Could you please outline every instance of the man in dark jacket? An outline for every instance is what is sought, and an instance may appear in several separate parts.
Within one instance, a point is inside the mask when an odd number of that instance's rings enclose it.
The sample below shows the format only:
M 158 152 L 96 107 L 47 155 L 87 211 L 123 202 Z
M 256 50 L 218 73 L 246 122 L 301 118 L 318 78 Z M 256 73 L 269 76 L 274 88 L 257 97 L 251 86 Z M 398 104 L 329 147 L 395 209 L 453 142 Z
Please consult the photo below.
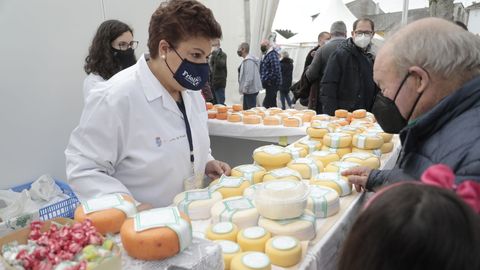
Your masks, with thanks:
M 286 109 L 285 102 L 286 100 L 288 108 L 292 107 L 292 102 L 289 94 L 292 83 L 293 64 L 293 60 L 289 57 L 289 55 L 287 51 L 283 50 L 281 53 L 282 58 L 280 62 L 281 66 L 282 82 L 280 89 L 281 108 L 284 110 Z
M 376 94 L 378 91 L 373 79 L 373 56 L 370 51 L 371 45 L 371 40 L 374 34 L 374 22 L 366 17 L 355 21 L 353 25 L 352 37 L 343 41 L 331 55 L 325 68 L 320 86 L 320 91 L 323 113 L 334 115 L 335 110 L 340 109 L 344 109 L 351 111 L 358 109 L 365 109 L 370 111 Z
M 225 92 L 227 73 L 227 56 L 220 47 L 220 42 L 217 38 L 212 44 L 212 53 L 209 60 L 211 81 L 211 87 L 212 91 L 215 96 L 216 102 L 218 104 L 225 104 Z
M 277 107 L 277 92 L 279 88 L 282 83 L 280 62 L 279 59 L 279 55 L 273 48 L 268 40 L 264 40 L 261 44 L 261 50 L 264 55 L 261 62 L 260 69 L 260 73 L 263 87 L 264 87 L 266 92 L 263 104 L 264 108 Z
M 330 39 L 331 38 L 331 34 L 328 32 L 323 31 L 318 35 L 317 42 L 317 46 L 316 46 L 311 50 L 309 51 L 305 60 L 304 66 L 304 70 L 306 70 L 308 66 L 312 63 L 314 57 L 317 50 L 327 43 Z
M 437 18 L 426 18 L 412 23 L 401 29 L 386 42 L 379 52 L 374 67 L 374 77 L 381 90 L 377 96 L 372 111 L 381 127 L 387 132 L 394 133 L 400 132 L 402 147 L 400 155 L 393 170 L 372 170 L 362 167 L 346 171 L 343 175 L 349 175 L 349 181 L 356 185 L 357 189 L 363 188 L 370 190 L 383 184 L 404 180 L 418 180 L 426 169 L 434 164 L 442 163 L 447 165 L 455 172 L 457 185 L 466 180 L 480 181 L 480 39 L 451 22 Z

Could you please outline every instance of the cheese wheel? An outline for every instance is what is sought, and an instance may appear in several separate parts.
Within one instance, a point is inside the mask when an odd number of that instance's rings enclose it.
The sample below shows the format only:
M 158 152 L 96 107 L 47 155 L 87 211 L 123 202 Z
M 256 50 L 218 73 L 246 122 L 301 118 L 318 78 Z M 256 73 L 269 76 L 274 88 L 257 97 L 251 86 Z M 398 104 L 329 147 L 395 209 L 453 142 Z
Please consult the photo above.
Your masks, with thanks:
M 323 144 L 331 148 L 342 148 L 351 147 L 352 136 L 350 134 L 344 133 L 327 133 L 323 138 Z
M 358 127 L 362 127 L 363 128 L 368 129 L 373 127 L 373 123 L 369 120 L 366 118 L 362 118 L 364 119 L 353 119 L 351 123 L 350 122 L 350 126 Z
M 366 116 L 366 110 L 364 109 L 359 109 L 357 110 L 356 110 L 352 112 L 352 116 L 355 118 L 365 118 Z
M 246 188 L 250 185 L 250 181 L 242 177 L 227 176 L 223 175 L 218 179 L 212 181 L 208 189 L 212 192 L 216 191 L 220 193 L 223 198 L 228 198 L 236 196 L 241 196 Z
M 243 229 L 238 233 L 237 237 L 237 241 L 243 251 L 252 251 L 265 252 L 265 246 L 267 241 L 271 238 L 271 234 L 263 228 L 258 226 L 253 226 L 255 227 L 250 227 Z
M 231 260 L 230 270 L 271 270 L 271 263 L 269 257 L 263 253 L 250 251 L 252 252 L 247 252 L 241 253 L 233 257 L 232 262 Z
M 320 150 L 322 151 L 315 151 L 306 156 L 308 157 L 306 158 L 315 159 L 313 160 L 321 161 L 324 167 L 326 167 L 330 162 L 339 161 L 340 159 L 339 155 L 335 153 L 328 151 Z
M 348 114 L 348 111 L 343 109 L 339 109 L 335 110 L 335 117 L 340 118 L 347 118 Z
M 310 127 L 307 128 L 307 133 L 310 137 L 315 138 L 323 138 L 325 134 L 329 133 L 334 131 L 335 127 L 335 125 L 333 125 L 329 122 L 323 121 L 312 121 Z
M 128 255 L 134 258 L 142 260 L 161 260 L 175 255 L 185 249 L 191 244 L 192 236 L 192 230 L 190 222 L 187 216 L 179 211 L 176 207 L 168 207 L 164 208 L 159 208 L 143 211 L 136 214 L 134 218 L 127 219 L 123 224 L 120 231 L 122 245 Z
M 214 223 L 225 221 L 229 221 L 234 223 L 241 229 L 257 225 L 259 214 L 252 201 L 246 198 L 238 196 L 226 199 L 216 203 L 211 209 L 212 221 Z
M 392 152 L 394 144 L 392 143 L 394 142 L 386 142 L 388 143 L 384 143 L 381 148 L 382 154 L 384 154 Z
M 213 205 L 217 202 L 222 200 L 222 195 L 218 192 L 213 192 L 208 189 L 197 189 L 195 190 L 189 190 L 181 193 L 175 196 L 173 203 L 184 213 L 192 220 L 209 219 L 210 217 L 210 210 Z
M 323 172 L 325 173 L 320 173 L 313 177 L 310 181 L 310 185 L 315 185 L 332 188 L 337 192 L 338 196 L 342 197 L 351 194 L 352 190 L 352 184 L 348 180 L 348 179 L 337 172 Z
M 290 162 L 292 158 L 289 151 L 283 147 L 275 145 L 269 145 L 263 146 L 258 148 L 254 150 L 253 157 L 254 161 L 261 165 L 262 167 L 269 166 L 285 166 L 289 162 Z
M 302 111 L 304 115 L 303 118 L 305 123 L 306 122 L 311 122 L 313 117 L 316 116 L 316 112 L 315 110 L 305 109 L 306 110 L 302 110 Z
M 326 114 L 317 114 L 319 115 L 312 116 L 311 122 L 313 123 L 315 121 L 327 121 L 327 122 L 333 119 L 332 118 L 330 115 Z
M 380 135 L 369 133 L 366 133 L 362 134 L 358 134 L 354 135 L 352 141 L 352 145 L 356 147 L 356 148 L 365 149 L 370 149 L 368 150 L 381 148 L 384 142 L 383 143 L 383 139 Z
M 238 226 L 231 222 L 221 222 L 213 224 L 212 224 L 207 228 L 206 233 L 206 238 L 210 240 L 226 240 L 236 242 L 236 238 L 239 231 Z
M 228 113 L 226 112 L 217 112 L 216 119 L 221 120 L 227 120 L 228 117 Z
M 288 109 L 284 110 L 284 112 L 290 114 L 288 115 L 293 115 L 297 113 L 299 113 L 299 111 L 295 109 Z
M 262 119 L 265 118 L 266 114 L 266 112 L 264 111 L 258 111 L 257 113 Z
M 250 110 L 253 110 L 258 112 L 262 111 L 260 112 L 267 112 L 267 109 L 264 107 L 255 107 Z
M 360 164 L 352 162 L 336 161 L 337 162 L 332 162 L 325 168 L 325 172 L 335 172 L 340 173 L 346 170 L 361 166 L 360 165 Z
M 332 148 L 325 145 L 322 146 L 322 151 L 327 151 L 332 153 L 336 153 L 340 158 L 344 156 L 344 155 L 352 152 L 352 148 L 351 147 L 339 148 Z
M 103 235 L 110 233 L 115 234 L 119 232 L 123 223 L 129 216 L 131 217 L 136 214 L 137 209 L 136 209 L 133 198 L 127 195 L 112 194 L 85 201 L 78 205 L 74 213 L 74 220 L 81 223 L 87 219 L 91 220 L 93 225 L 97 230 L 97 231 Z
M 379 169 L 380 167 L 380 161 L 379 157 L 371 153 L 366 153 L 356 152 L 354 153 L 350 153 L 343 156 L 341 160 L 342 161 L 352 162 L 360 164 L 361 166 L 365 166 L 370 168 L 373 169 Z
M 235 167 L 231 170 L 231 176 L 238 177 L 243 177 L 248 180 L 251 184 L 255 184 L 261 182 L 266 171 L 263 167 L 253 164 L 249 164 L 245 165 L 242 165 Z
M 282 165 L 272 166 L 263 165 L 262 167 L 264 167 L 267 172 L 272 171 L 278 169 L 284 168 L 287 165 L 285 164 Z
M 258 115 L 246 115 L 248 116 L 244 116 L 243 121 L 244 124 L 260 124 L 262 120 L 262 117 Z
M 227 120 L 229 122 L 242 122 L 242 114 L 238 113 L 230 113 L 229 115 L 228 113 Z
M 348 118 L 341 118 L 333 120 L 332 119 L 331 124 L 337 125 L 335 126 L 339 127 L 349 125 L 350 122 L 346 119 Z
M 245 118 L 246 115 L 247 116 L 254 115 L 258 115 L 258 112 L 254 110 L 250 109 L 251 110 L 247 110 L 242 112 Z
M 291 267 L 299 263 L 301 259 L 302 255 L 302 249 L 299 240 L 293 237 L 287 236 L 275 236 L 269 240 L 266 244 L 265 251 L 268 256 L 273 264 L 282 267 Z
M 212 103 L 210 102 L 206 102 L 206 109 L 209 110 L 213 109 L 214 107 Z
M 302 241 L 305 241 L 314 239 L 316 234 L 316 219 L 312 212 L 308 210 L 305 210 L 304 214 L 298 218 L 283 220 L 273 220 L 262 217 L 260 217 L 258 224 L 263 227 L 273 235 L 275 236 L 278 235 L 290 236 L 295 237 Z
M 299 147 L 297 147 L 293 145 L 288 145 L 290 146 L 285 147 L 285 150 L 290 154 L 292 159 L 294 159 L 302 157 L 307 157 L 305 156 L 309 153 L 308 152 L 305 148 Z
M 365 133 L 371 133 L 380 135 L 383 138 L 384 142 L 384 143 L 391 142 L 392 138 L 393 138 L 393 134 L 387 133 L 386 133 L 380 128 L 370 128 L 366 130 Z
M 253 201 L 254 200 L 254 196 L 257 189 L 259 189 L 260 186 L 264 184 L 262 183 L 257 183 L 259 184 L 252 185 L 245 189 L 243 195 L 244 197 Z
M 237 112 L 242 111 L 243 109 L 243 108 L 242 104 L 233 104 L 232 107 L 233 110 Z
M 219 244 L 221 246 L 223 259 L 224 263 L 224 270 L 229 270 L 231 262 L 234 256 L 241 253 L 243 251 L 242 250 L 238 244 L 232 241 L 226 240 L 216 240 L 215 242 Z
M 294 218 L 301 216 L 303 214 L 306 204 L 308 192 L 308 187 L 303 182 L 290 180 L 286 181 L 273 181 L 265 183 L 256 190 L 254 198 L 255 205 L 260 215 L 269 219 L 280 220 Z
M 305 158 L 297 158 L 288 163 L 287 167 L 292 169 L 295 170 L 300 173 L 301 177 L 304 179 L 309 179 L 313 176 L 323 171 L 323 164 L 321 161 L 317 161 L 313 159 Z
M 335 132 L 342 133 L 346 133 L 351 135 L 352 136 L 356 134 L 362 133 L 365 129 L 361 127 L 357 127 L 348 125 L 349 126 L 343 126 L 336 129 Z
M 320 141 L 308 139 L 309 138 L 304 138 L 306 139 L 303 139 L 294 144 L 295 147 L 299 147 L 303 148 L 308 152 L 306 153 L 311 153 L 313 152 L 321 149 L 322 144 Z
M 267 111 L 269 115 L 274 115 L 276 114 L 281 113 L 284 111 L 280 108 L 276 107 L 272 107 L 270 108 L 269 108 L 265 111 Z
M 274 114 L 274 116 L 276 116 L 280 117 L 280 118 L 283 124 L 283 119 L 290 117 L 291 116 L 287 113 L 281 112 L 279 113 Z
M 281 123 L 281 118 L 277 116 L 265 116 L 263 120 L 263 124 L 269 126 L 280 125 Z
M 379 157 L 381 157 L 382 153 L 382 150 L 380 149 L 370 149 L 372 150 L 366 149 L 361 149 L 354 147 L 352 147 L 352 151 L 353 153 L 358 152 L 372 153 L 373 154 Z
M 317 185 L 310 185 L 309 189 L 310 191 L 308 196 L 307 205 L 307 209 L 313 212 L 317 218 L 325 218 L 333 215 L 339 212 L 340 208 L 340 200 L 337 191 L 329 187 Z
M 208 110 L 208 119 L 216 119 L 217 112 L 214 110 Z
M 264 175 L 263 180 L 265 182 L 275 180 L 290 180 L 299 181 L 303 178 L 302 177 L 297 171 L 290 168 L 285 167 L 283 168 L 277 169 L 269 171 Z
M 228 110 L 227 106 L 219 104 L 215 104 L 217 105 L 214 105 L 214 107 L 217 111 L 219 113 L 226 113 Z
M 296 113 L 291 116 L 296 117 L 297 117 L 301 119 L 303 124 L 304 123 L 310 122 L 311 116 L 309 115 L 307 115 L 302 112 L 298 112 Z
M 290 117 L 283 118 L 282 123 L 284 126 L 289 127 L 299 127 L 303 125 L 302 118 L 294 116 L 288 116 Z

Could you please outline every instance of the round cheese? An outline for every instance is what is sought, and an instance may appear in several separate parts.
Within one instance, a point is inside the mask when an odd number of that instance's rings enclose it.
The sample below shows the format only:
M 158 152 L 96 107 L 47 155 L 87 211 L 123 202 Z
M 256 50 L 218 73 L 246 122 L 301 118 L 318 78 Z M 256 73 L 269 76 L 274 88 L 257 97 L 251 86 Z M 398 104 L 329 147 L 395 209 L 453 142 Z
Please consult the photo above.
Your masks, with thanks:
M 323 138 L 325 134 L 329 133 L 334 131 L 334 126 L 329 123 L 330 122 L 320 121 L 311 121 L 311 126 L 307 128 L 307 133 L 310 137 L 315 138 Z
M 296 171 L 292 169 L 285 167 L 283 168 L 277 169 L 269 171 L 264 175 L 263 180 L 265 182 L 275 180 L 293 180 L 300 181 L 302 178 L 300 174 Z
M 268 108 L 267 111 L 269 115 L 275 115 L 279 113 L 281 113 L 284 111 L 280 108 L 276 107 L 270 107 L 272 108 Z
M 288 116 L 290 117 L 283 118 L 282 123 L 284 126 L 289 127 L 299 127 L 303 125 L 302 119 L 300 117 L 292 116 Z
M 243 195 L 244 197 L 253 201 L 256 190 L 259 189 L 260 186 L 264 184 L 263 183 L 260 183 L 252 185 L 245 189 Z
M 313 212 L 317 218 L 325 218 L 333 215 L 339 212 L 340 208 L 340 202 L 339 195 L 336 190 L 329 187 L 317 185 L 310 185 L 309 188 L 310 191 L 307 203 L 307 209 Z
M 187 248 L 192 243 L 192 228 L 188 217 L 182 213 L 180 213 L 176 207 L 160 208 L 152 209 L 140 212 L 132 218 L 126 220 L 121 227 L 120 233 L 122 245 L 128 255 L 134 258 L 142 260 L 161 260 L 175 255 Z
M 291 267 L 299 263 L 301 259 L 302 253 L 302 249 L 299 240 L 293 237 L 287 236 L 275 236 L 269 240 L 266 245 L 265 251 L 268 256 L 273 264 L 282 267 Z
M 325 168 L 325 172 L 335 172 L 340 173 L 346 170 L 361 166 L 360 165 L 360 164 L 352 162 L 348 162 L 338 161 L 337 162 L 333 162 L 326 166 L 328 167 Z
M 260 124 L 262 120 L 262 117 L 258 115 L 246 115 L 248 116 L 244 116 L 243 121 L 244 124 Z
M 308 139 L 309 138 L 305 138 L 294 144 L 295 147 L 299 147 L 303 148 L 309 153 L 311 153 L 317 150 L 320 150 L 322 145 L 322 144 L 320 141 Z
M 258 226 L 253 227 L 249 227 L 242 230 L 238 233 L 237 237 L 237 241 L 243 251 L 252 251 L 265 252 L 265 246 L 267 241 L 271 238 L 271 234 L 263 228 Z
M 282 112 L 280 113 L 274 114 L 274 115 L 279 117 L 281 120 L 283 124 L 283 119 L 290 117 L 291 116 L 287 113 Z
M 326 167 L 330 162 L 339 161 L 340 159 L 339 155 L 335 153 L 328 151 L 320 150 L 322 151 L 317 151 L 313 152 L 308 155 L 307 154 L 307 158 L 313 159 L 319 161 L 321 161 L 324 167 Z
M 352 153 L 360 152 L 369 153 L 373 154 L 379 157 L 381 157 L 382 153 L 381 149 L 374 149 L 370 150 L 366 149 L 361 149 L 354 147 L 352 147 Z
M 311 179 L 310 182 L 311 185 L 315 185 L 332 188 L 337 192 L 338 196 L 342 197 L 351 194 L 352 190 L 352 186 L 346 177 L 341 176 L 341 174 L 334 172 L 327 172 L 318 174 Z
M 331 148 L 325 145 L 322 146 L 322 151 L 327 151 L 331 153 L 336 153 L 340 158 L 344 156 L 344 155 L 352 152 L 352 148 L 351 147 L 341 148 Z
M 304 179 L 309 179 L 313 176 L 323 171 L 323 162 L 312 159 L 306 158 L 297 158 L 288 163 L 287 167 L 292 169 L 295 170 L 300 173 L 301 177 Z
M 365 129 L 361 127 L 357 127 L 348 125 L 347 126 L 343 126 L 336 129 L 336 132 L 340 133 L 344 133 L 349 134 L 352 136 L 356 134 L 358 134 L 364 132 Z
M 249 164 L 245 165 L 241 165 L 233 168 L 231 172 L 231 176 L 238 177 L 243 177 L 248 180 L 251 184 L 255 184 L 261 182 L 266 171 L 263 167 L 253 164 Z
M 228 113 L 226 112 L 217 112 L 216 119 L 221 120 L 227 120 L 228 117 Z
M 210 217 L 210 210 L 213 205 L 217 202 L 222 200 L 222 195 L 218 192 L 213 192 L 208 189 L 197 189 L 183 192 L 175 196 L 173 203 L 192 220 L 209 219 Z
M 206 233 L 206 238 L 212 240 L 227 240 L 235 242 L 239 230 L 238 228 L 234 223 L 230 222 L 218 222 L 220 223 L 213 224 L 208 227 Z
M 133 198 L 127 195 L 115 194 L 111 194 L 100 197 L 84 201 L 79 205 L 78 205 L 74 213 L 74 220 L 81 223 L 87 219 L 91 220 L 93 225 L 97 230 L 97 231 L 103 235 L 110 233 L 115 234 L 119 232 L 123 223 L 128 217 L 132 217 L 136 214 L 137 210 L 135 206 Z
M 271 270 L 271 263 L 269 257 L 263 253 L 257 252 L 247 252 L 241 253 L 233 257 L 230 267 L 231 270 Z
M 256 162 L 262 166 L 279 166 L 283 167 L 289 162 L 290 162 L 292 158 L 288 150 L 283 147 L 275 145 L 269 145 L 263 146 L 258 148 L 254 150 L 253 158 Z
M 288 115 L 293 115 L 297 113 L 299 113 L 299 111 L 295 109 L 288 109 L 284 110 L 284 112 L 290 114 Z
M 304 122 L 311 122 L 313 117 L 316 116 L 316 112 L 315 110 L 305 109 L 306 110 L 302 110 Z
M 242 104 L 233 104 L 232 107 L 233 110 L 237 112 L 242 111 L 243 109 L 243 108 Z
M 210 102 L 206 102 L 206 109 L 209 110 L 213 109 L 214 107 L 212 103 Z
M 208 119 L 216 119 L 217 112 L 214 110 L 208 110 Z
M 216 104 L 215 106 L 214 104 L 214 107 L 217 111 L 219 113 L 225 113 L 229 110 L 228 109 L 225 105 L 220 104 Z
M 315 121 L 327 121 L 327 122 L 333 119 L 332 118 L 330 115 L 326 114 L 320 114 L 318 115 L 312 116 L 311 122 L 313 123 Z
M 250 109 L 251 110 L 247 110 L 242 112 L 244 117 L 254 115 L 258 115 L 258 112 L 254 110 Z
M 242 122 L 242 114 L 238 113 L 230 113 L 232 114 L 228 114 L 227 119 L 228 122 Z
M 270 181 L 272 182 L 265 183 L 255 191 L 254 201 L 259 214 L 264 217 L 271 219 L 279 220 L 299 217 L 303 214 L 306 204 L 308 192 L 308 188 L 302 181 Z
M 228 198 L 236 196 L 241 196 L 246 188 L 250 185 L 250 181 L 242 177 L 227 176 L 223 175 L 218 179 L 212 181 L 208 189 L 212 192 L 216 191 L 220 193 L 223 198 Z
M 348 111 L 343 109 L 339 109 L 335 110 L 335 117 L 340 118 L 347 118 L 348 114 Z
M 383 138 L 384 143 L 391 142 L 392 138 L 393 138 L 393 134 L 387 133 L 386 133 L 380 128 L 370 128 L 366 130 L 365 133 L 371 133 L 379 135 Z
M 379 169 L 380 167 L 380 161 L 379 157 L 372 153 L 358 152 L 353 152 L 355 153 L 350 153 L 343 156 L 341 160 L 342 161 L 352 162 L 362 165 L 360 166 L 365 166 L 374 169 Z
M 285 150 L 290 153 L 292 159 L 294 159 L 302 157 L 306 157 L 307 153 L 308 154 L 307 150 L 301 147 L 297 147 L 293 145 L 288 145 L 290 146 L 285 147 Z
M 263 124 L 267 126 L 273 126 L 280 125 L 281 123 L 281 118 L 277 116 L 265 116 L 263 120 Z
M 366 113 L 367 113 L 365 109 L 360 109 L 353 111 L 352 115 L 354 119 L 355 118 L 364 118 L 366 117 Z
M 366 133 L 362 134 L 357 134 L 353 136 L 352 145 L 356 147 L 356 148 L 365 149 L 376 149 L 381 148 L 384 142 L 383 143 L 383 139 L 380 135 L 369 133 Z
M 265 168 L 265 169 L 267 172 L 278 169 L 284 168 L 286 165 L 285 163 L 285 165 L 269 166 L 264 165 L 261 167 Z
M 217 240 L 215 242 L 217 243 L 221 246 L 223 259 L 224 261 L 224 270 L 229 270 L 231 262 L 234 256 L 241 253 L 243 251 L 242 250 L 238 244 L 232 241 L 226 240 Z
M 350 122 L 350 126 L 361 127 L 367 129 L 368 129 L 373 127 L 373 123 L 368 118 L 364 118 L 362 119 L 353 119 L 351 123 Z
M 225 221 L 230 221 L 237 225 L 240 229 L 252 226 L 256 226 L 258 220 L 259 214 L 252 201 L 246 198 L 238 196 L 226 199 L 216 203 L 211 209 L 212 221 L 214 223 Z
M 311 240 L 315 238 L 316 232 L 316 219 L 312 212 L 308 210 L 305 210 L 304 214 L 298 218 L 283 220 L 274 220 L 260 217 L 258 224 L 266 229 L 275 236 L 278 235 L 290 236 L 295 237 L 302 241 Z
M 349 120 L 348 122 L 347 118 L 337 118 L 339 119 L 332 120 L 331 123 L 332 124 L 336 125 L 338 127 L 349 125 Z
M 344 133 L 328 133 L 324 135 L 323 140 L 323 144 L 331 148 L 342 148 L 351 147 L 352 137 L 350 134 Z
M 386 142 L 388 143 L 384 143 L 380 149 L 381 149 L 383 155 L 384 154 L 392 152 L 394 144 L 392 143 L 394 142 Z

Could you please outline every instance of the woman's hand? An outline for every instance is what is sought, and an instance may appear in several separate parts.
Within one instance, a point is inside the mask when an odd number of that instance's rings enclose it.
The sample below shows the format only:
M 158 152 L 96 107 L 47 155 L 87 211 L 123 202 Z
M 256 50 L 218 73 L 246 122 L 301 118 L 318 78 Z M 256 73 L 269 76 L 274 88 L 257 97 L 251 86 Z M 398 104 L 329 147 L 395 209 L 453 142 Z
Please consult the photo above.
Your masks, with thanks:
M 366 190 L 366 185 L 369 175 L 372 170 L 371 168 L 362 166 L 363 167 L 356 167 L 342 172 L 342 176 L 346 176 L 348 177 L 348 181 L 355 186 L 355 189 L 359 192 L 363 190 Z
M 212 179 L 216 179 L 220 177 L 223 174 L 229 176 L 231 172 L 231 170 L 230 166 L 226 163 L 221 161 L 215 160 L 210 160 L 206 165 L 205 173 L 208 177 Z

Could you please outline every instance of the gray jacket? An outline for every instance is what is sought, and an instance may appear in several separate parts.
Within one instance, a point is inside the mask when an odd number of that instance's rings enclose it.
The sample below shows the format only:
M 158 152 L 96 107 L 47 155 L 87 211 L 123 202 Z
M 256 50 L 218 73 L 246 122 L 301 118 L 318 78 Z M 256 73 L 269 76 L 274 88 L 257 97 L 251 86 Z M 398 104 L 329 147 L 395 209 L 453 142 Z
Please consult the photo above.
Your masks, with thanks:
M 251 94 L 258 93 L 262 88 L 263 90 L 260 74 L 260 60 L 251 55 L 247 55 L 245 59 L 242 62 L 239 68 L 239 92 L 242 94 Z
M 311 64 L 308 67 L 305 74 L 309 82 L 313 82 L 322 78 L 323 73 L 328 61 L 330 55 L 334 52 L 341 42 L 346 39 L 343 37 L 334 37 L 328 42 L 317 50 Z

